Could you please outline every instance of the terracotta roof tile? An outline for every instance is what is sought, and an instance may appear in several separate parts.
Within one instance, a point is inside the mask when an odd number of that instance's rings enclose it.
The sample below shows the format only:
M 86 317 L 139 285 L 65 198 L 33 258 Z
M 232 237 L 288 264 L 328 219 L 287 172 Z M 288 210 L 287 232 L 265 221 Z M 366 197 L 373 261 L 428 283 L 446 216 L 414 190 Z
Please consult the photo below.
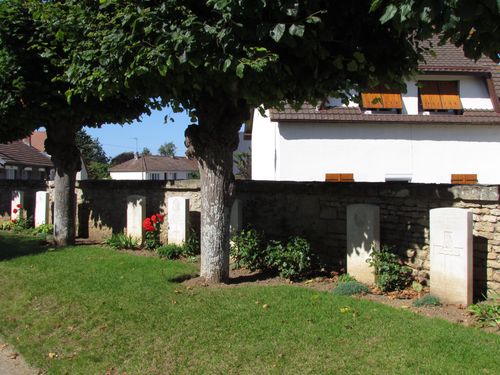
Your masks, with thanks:
M 0 144 L 0 158 L 6 161 L 6 164 L 15 165 L 35 166 L 46 167 L 54 167 L 49 157 L 36 149 L 26 144 L 22 141 L 16 141 L 6 144 Z
M 149 155 L 140 157 L 137 159 L 132 159 L 108 169 L 111 172 L 136 172 L 147 171 L 160 172 L 183 171 L 198 171 L 198 166 L 197 161 L 183 157 L 179 157 L 155 156 Z
M 270 121 L 317 122 L 353 122 L 376 123 L 380 122 L 391 123 L 428 123 L 451 124 L 485 124 L 500 125 L 500 113 L 491 110 L 476 110 L 464 109 L 464 115 L 418 115 L 386 114 L 380 113 L 368 115 L 363 113 L 358 107 L 342 107 L 326 109 L 319 109 L 309 104 L 305 104 L 298 112 L 287 105 L 283 111 L 270 110 Z M 482 58 L 475 62 L 465 57 L 462 49 L 449 44 L 441 46 L 434 44 L 436 56 L 426 55 L 426 64 L 419 67 L 423 72 L 468 73 L 491 75 L 492 80 L 497 96 L 500 97 L 500 66 L 488 58 Z

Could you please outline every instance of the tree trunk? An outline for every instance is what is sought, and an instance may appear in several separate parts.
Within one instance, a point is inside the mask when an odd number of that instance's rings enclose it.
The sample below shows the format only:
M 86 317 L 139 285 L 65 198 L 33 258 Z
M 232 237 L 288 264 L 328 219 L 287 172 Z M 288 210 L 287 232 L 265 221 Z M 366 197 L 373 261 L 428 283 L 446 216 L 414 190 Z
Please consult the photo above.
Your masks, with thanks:
M 76 207 L 75 194 L 75 188 L 76 172 L 81 169 L 80 153 L 75 144 L 75 134 L 77 129 L 72 126 L 56 125 L 47 128 L 47 139 L 45 144 L 47 152 L 50 154 L 55 167 L 54 213 L 54 241 L 56 246 L 66 246 L 74 244 L 75 240 L 75 211 Z
M 186 143 L 188 156 L 194 156 L 199 160 L 201 183 L 201 269 L 200 274 L 208 283 L 217 283 L 229 281 L 229 230 L 231 206 L 233 199 L 232 195 L 234 178 L 232 171 L 233 167 L 233 153 L 239 144 L 238 132 L 241 125 L 248 117 L 250 112 L 246 105 L 236 105 L 229 103 L 221 103 L 219 99 L 218 102 L 203 103 L 197 111 L 199 125 L 190 125 L 186 131 Z

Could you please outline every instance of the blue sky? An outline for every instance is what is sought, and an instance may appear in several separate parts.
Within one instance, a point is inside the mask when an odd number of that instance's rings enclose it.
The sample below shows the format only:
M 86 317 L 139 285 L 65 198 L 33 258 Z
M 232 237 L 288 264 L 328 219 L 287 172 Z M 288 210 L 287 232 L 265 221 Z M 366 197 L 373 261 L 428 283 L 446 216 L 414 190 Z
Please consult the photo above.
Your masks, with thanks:
M 149 116 L 142 116 L 141 121 L 137 121 L 129 125 L 122 126 L 113 124 L 105 125 L 100 128 L 86 128 L 87 133 L 93 137 L 98 138 L 104 149 L 108 157 L 113 157 L 122 152 L 132 151 L 136 151 L 136 140 L 133 138 L 137 138 L 137 147 L 139 152 L 145 147 L 149 148 L 153 154 L 157 154 L 159 146 L 167 142 L 173 142 L 177 148 L 176 154 L 183 157 L 185 152 L 184 139 L 184 132 L 186 128 L 191 122 L 189 116 L 184 113 L 173 113 L 169 107 L 163 110 L 154 112 Z M 166 115 L 173 118 L 174 122 L 164 120 Z

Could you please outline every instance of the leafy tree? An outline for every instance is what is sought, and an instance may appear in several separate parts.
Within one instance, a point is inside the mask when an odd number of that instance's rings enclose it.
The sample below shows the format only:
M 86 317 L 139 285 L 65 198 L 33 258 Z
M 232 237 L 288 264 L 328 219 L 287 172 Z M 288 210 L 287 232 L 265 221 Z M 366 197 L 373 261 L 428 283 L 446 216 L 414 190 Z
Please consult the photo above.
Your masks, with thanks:
M 48 137 L 44 146 L 51 156 L 56 170 L 55 179 L 54 237 L 56 245 L 67 245 L 74 242 L 75 232 L 75 213 L 74 190 L 76 173 L 80 168 L 80 152 L 77 146 L 75 135 L 83 126 L 95 127 L 107 123 L 124 123 L 129 122 L 148 110 L 147 101 L 119 94 L 103 97 L 89 93 L 84 97 L 73 91 L 71 84 L 65 78 L 65 64 L 72 56 L 67 47 L 70 43 L 69 38 L 79 35 L 63 30 L 53 19 L 58 19 L 70 28 L 72 21 L 65 18 L 70 14 L 64 11 L 64 2 L 46 2 L 18 0 L 5 0 L 0 3 L 0 142 L 10 141 L 26 135 L 41 126 L 46 128 Z
M 239 127 L 248 118 L 252 108 L 281 108 L 287 102 L 296 107 L 305 101 L 314 102 L 328 95 L 348 99 L 352 90 L 358 91 L 381 84 L 402 88 L 403 80 L 416 72 L 427 48 L 423 41 L 440 32 L 440 39 L 464 46 L 467 56 L 478 58 L 483 53 L 497 59 L 500 36 L 498 29 L 500 18 L 497 1 L 486 0 L 479 3 L 474 0 L 364 0 L 345 2 L 322 0 L 277 0 L 273 1 L 235 0 L 180 1 L 176 0 L 105 0 L 99 1 L 69 1 L 44 2 L 45 18 L 65 33 L 63 49 L 72 56 L 64 61 L 63 79 L 72 83 L 71 93 L 88 100 L 93 97 L 108 98 L 120 94 L 135 98 L 156 98 L 178 110 L 188 110 L 194 120 L 185 133 L 188 153 L 199 160 L 202 184 L 201 246 L 202 250 L 201 275 L 209 281 L 216 282 L 227 280 L 229 268 L 229 216 L 232 199 L 232 175 L 233 151 L 237 148 Z M 62 14 L 55 14 L 51 9 L 55 3 Z
M 148 149 L 150 148 L 144 147 L 142 151 L 141 152 L 141 156 L 146 156 L 151 155 L 151 151 Z
M 160 146 L 158 150 L 159 155 L 173 157 L 175 156 L 176 150 L 177 149 L 174 143 L 173 142 L 169 142 Z
M 109 179 L 110 177 L 109 170 L 108 172 L 109 165 L 108 163 L 104 163 L 93 161 L 87 165 L 87 169 L 88 173 L 90 179 Z
M 76 132 L 75 142 L 80 152 L 83 159 L 86 163 L 97 162 L 105 164 L 109 162 L 109 158 L 107 157 L 105 152 L 98 138 L 93 138 L 83 129 Z
M 133 152 L 122 152 L 111 159 L 111 164 L 112 166 L 116 165 L 121 164 L 129 160 L 134 159 L 135 156 Z
M 238 170 L 237 175 L 238 176 L 243 179 L 251 179 L 251 153 L 249 152 L 239 152 L 234 154 L 234 161 L 235 165 Z

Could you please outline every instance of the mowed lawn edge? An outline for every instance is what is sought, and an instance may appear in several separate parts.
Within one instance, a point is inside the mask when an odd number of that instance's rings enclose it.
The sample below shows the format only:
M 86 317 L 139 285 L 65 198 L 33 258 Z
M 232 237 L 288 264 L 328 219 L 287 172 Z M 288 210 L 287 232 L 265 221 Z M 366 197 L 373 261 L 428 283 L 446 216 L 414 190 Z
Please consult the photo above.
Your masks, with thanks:
M 192 264 L 131 255 L 102 247 L 80 246 L 51 251 L 37 240 L 1 233 L 0 239 L 0 335 L 17 348 L 30 364 L 51 374 L 210 374 L 220 373 L 237 374 L 271 373 L 302 374 L 334 373 L 339 374 L 403 374 L 426 373 L 496 374 L 500 368 L 500 335 L 487 333 L 436 319 L 429 319 L 410 312 L 355 298 L 344 297 L 293 286 L 249 286 L 230 288 L 186 288 L 178 281 L 198 271 Z

